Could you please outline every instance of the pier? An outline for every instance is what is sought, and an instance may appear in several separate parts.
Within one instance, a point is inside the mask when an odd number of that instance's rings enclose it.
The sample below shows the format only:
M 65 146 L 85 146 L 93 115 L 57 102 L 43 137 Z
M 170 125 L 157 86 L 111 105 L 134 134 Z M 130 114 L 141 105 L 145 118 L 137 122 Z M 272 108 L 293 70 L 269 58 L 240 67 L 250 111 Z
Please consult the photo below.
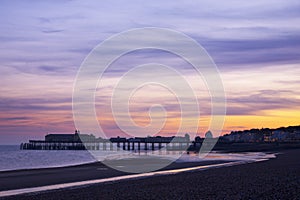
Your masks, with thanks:
M 195 141 L 191 142 L 188 133 L 183 137 L 174 136 L 170 137 L 163 137 L 159 136 L 153 137 L 144 137 L 126 138 L 118 137 L 107 139 L 100 138 L 96 138 L 93 135 L 81 134 L 76 129 L 75 134 L 49 134 L 45 136 L 45 140 L 31 140 L 27 143 L 23 143 L 20 145 L 20 149 L 25 150 L 90 150 L 113 151 L 117 150 L 135 151 L 160 150 L 164 148 L 167 150 L 184 150 L 188 149 L 191 145 L 196 146 Z
M 117 150 L 131 150 L 135 151 L 135 150 L 139 151 L 144 150 L 152 150 L 152 151 L 161 149 L 165 148 L 168 150 L 185 150 L 192 144 L 188 142 L 168 142 L 170 143 L 164 142 L 144 142 L 140 141 L 136 142 L 130 141 L 129 139 L 121 142 L 116 141 L 112 142 L 108 141 L 109 142 L 88 142 L 84 143 L 80 142 L 66 142 L 62 141 L 58 142 L 51 142 L 36 140 L 31 140 L 27 143 L 23 143 L 20 145 L 20 149 L 25 150 L 101 150 L 105 151 L 108 150 L 112 151 Z

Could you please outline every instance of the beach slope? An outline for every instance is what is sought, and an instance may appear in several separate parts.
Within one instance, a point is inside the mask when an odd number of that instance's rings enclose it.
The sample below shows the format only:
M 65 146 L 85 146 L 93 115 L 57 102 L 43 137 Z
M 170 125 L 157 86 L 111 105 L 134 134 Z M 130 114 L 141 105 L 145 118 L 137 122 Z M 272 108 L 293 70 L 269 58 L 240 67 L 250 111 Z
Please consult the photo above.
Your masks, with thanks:
M 42 192 L 37 194 L 30 194 L 8 197 L 4 199 L 299 199 L 300 187 L 300 161 L 299 157 L 300 153 L 299 149 L 281 151 L 277 158 L 266 161 L 240 165 L 212 169 L 201 171 L 186 172 L 173 175 L 152 177 L 136 180 L 126 180 L 118 182 L 91 185 L 86 187 Z

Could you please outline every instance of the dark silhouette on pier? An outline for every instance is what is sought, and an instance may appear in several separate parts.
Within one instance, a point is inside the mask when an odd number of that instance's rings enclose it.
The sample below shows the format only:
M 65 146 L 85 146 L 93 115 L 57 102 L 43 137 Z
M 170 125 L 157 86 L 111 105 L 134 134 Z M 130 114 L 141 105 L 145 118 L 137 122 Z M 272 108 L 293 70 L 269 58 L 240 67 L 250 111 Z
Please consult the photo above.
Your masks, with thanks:
M 45 140 L 29 140 L 29 143 L 22 143 L 20 147 L 21 149 L 32 150 L 121 150 L 152 150 L 161 149 L 165 147 L 168 150 L 184 150 L 189 148 L 191 142 L 190 137 L 187 133 L 184 137 L 179 136 L 165 137 L 160 136 L 152 137 L 137 137 L 133 138 L 115 137 L 109 139 L 97 138 L 94 135 L 82 134 L 76 129 L 75 134 L 49 134 L 45 136 Z

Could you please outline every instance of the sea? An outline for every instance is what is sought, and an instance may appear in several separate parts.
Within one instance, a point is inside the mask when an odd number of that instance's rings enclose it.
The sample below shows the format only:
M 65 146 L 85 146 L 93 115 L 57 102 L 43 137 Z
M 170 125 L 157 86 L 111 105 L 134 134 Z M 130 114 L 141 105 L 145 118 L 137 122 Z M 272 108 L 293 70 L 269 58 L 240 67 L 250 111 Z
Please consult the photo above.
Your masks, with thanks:
M 20 150 L 19 145 L 0 145 L 0 171 L 6 171 L 26 169 L 33 169 L 57 167 L 71 166 L 83 164 L 92 163 L 98 161 L 102 161 L 105 159 L 115 159 L 132 158 L 136 158 L 142 154 L 134 152 L 129 152 L 125 154 L 121 154 L 118 152 L 110 152 L 110 153 L 98 151 L 97 153 L 94 152 L 92 153 L 88 151 L 62 150 Z M 152 154 L 148 152 L 144 152 L 142 156 L 160 156 L 164 158 L 169 158 L 177 161 L 174 162 L 189 162 L 214 161 L 252 161 L 264 159 L 274 158 L 276 156 L 273 154 L 269 154 L 261 152 L 237 153 L 222 153 L 213 151 L 209 153 L 206 157 L 202 158 L 197 154 L 188 154 L 181 152 L 172 152 L 171 154 L 167 152 L 159 152 L 159 154 Z

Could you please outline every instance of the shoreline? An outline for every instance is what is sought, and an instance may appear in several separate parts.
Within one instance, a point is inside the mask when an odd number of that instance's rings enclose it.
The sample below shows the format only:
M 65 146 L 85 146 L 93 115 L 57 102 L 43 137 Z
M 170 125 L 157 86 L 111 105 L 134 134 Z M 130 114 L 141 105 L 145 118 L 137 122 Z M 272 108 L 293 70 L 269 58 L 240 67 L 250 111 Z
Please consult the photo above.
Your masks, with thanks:
M 100 162 L 92 162 L 94 163 L 89 163 L 71 166 L 56 167 L 37 169 L 26 169 L 0 172 L 0 192 L 12 190 L 15 190 L 61 184 L 70 184 L 82 181 L 90 181 L 102 179 L 108 179 L 116 177 L 131 175 L 135 173 L 128 173 L 119 171 L 108 167 Z M 222 164 L 230 162 L 229 160 L 225 161 L 215 160 L 208 160 L 200 162 L 176 162 L 158 171 L 190 168 L 208 165 Z M 105 183 L 96 183 L 92 185 L 75 186 L 78 189 L 89 187 L 97 187 L 97 185 L 105 185 L 124 184 L 124 182 L 140 181 L 140 179 L 129 179 L 127 180 L 114 181 Z M 269 159 L 267 162 L 278 159 L 277 155 L 282 156 L 280 155 L 290 151 L 300 151 L 300 148 L 292 149 L 284 149 L 280 151 L 276 149 L 269 149 L 269 148 L 259 152 L 267 154 L 270 153 L 277 154 L 275 159 Z M 36 193 L 24 194 L 16 196 L 0 197 L 0 199 L 9 198 L 9 199 L 20 196 L 24 197 L 28 195 L 30 196 L 34 196 L 46 193 L 53 193 L 54 189 L 49 191 L 44 191 Z M 244 148 L 240 148 L 239 151 L 232 151 L 235 149 L 227 149 L 227 151 L 217 150 L 216 153 L 241 153 Z M 65 192 L 75 190 L 71 188 L 66 188 L 59 190 Z M 196 171 L 182 172 L 180 174 L 192 173 L 198 173 L 201 171 L 194 170 Z M 154 177 L 147 177 L 141 179 L 150 179 L 155 178 L 160 179 L 158 174 Z M 249 165 L 254 164 L 245 161 L 242 165 L 246 163 Z M 176 176 L 177 174 L 166 175 L 168 176 Z M 226 168 L 224 167 L 216 167 L 216 169 Z M 204 170 L 207 171 L 216 170 L 214 169 Z M 227 168 L 231 168 L 234 166 L 226 167 Z M 251 153 L 254 151 L 246 151 Z
M 0 183 L 0 196 L 8 194 L 19 194 L 31 192 L 45 192 L 45 190 L 53 190 L 59 188 L 67 189 L 72 186 L 81 187 L 85 187 L 90 184 L 120 181 L 127 181 L 133 178 L 147 178 L 151 176 L 157 176 L 196 171 L 201 170 L 205 170 L 213 168 L 217 168 L 243 164 L 260 161 L 260 160 L 247 159 L 249 160 L 209 160 L 198 162 L 175 162 L 159 170 L 152 172 L 139 174 L 122 172 L 108 167 L 100 162 L 91 163 L 73 166 L 50 168 L 37 169 L 19 170 L 4 172 L 0 172 L 0 179 L 2 180 Z M 266 160 L 270 159 L 267 153 L 261 160 Z M 73 175 L 80 173 L 81 177 L 74 178 Z M 55 175 L 58 179 L 54 177 Z
M 254 161 L 235 161 L 227 162 L 216 164 L 204 165 L 200 165 L 193 167 L 186 168 L 182 168 L 167 170 L 159 170 L 157 171 L 138 174 L 134 174 L 119 176 L 100 179 L 83 181 L 77 182 L 66 183 L 53 185 L 21 189 L 4 191 L 0 191 L 0 197 L 12 197 L 20 195 L 33 195 L 41 193 L 53 192 L 57 190 L 61 191 L 62 190 L 70 190 L 78 188 L 83 188 L 99 184 L 112 184 L 122 182 L 122 181 L 137 180 L 143 179 L 151 177 L 158 177 L 172 175 L 180 173 L 193 172 L 212 169 L 217 168 L 224 167 L 228 167 L 237 165 L 241 165 L 250 163 L 257 162 L 267 161 L 269 159 L 262 159 Z
M 297 199 L 300 188 L 300 161 L 298 158 L 300 149 L 294 149 L 292 150 L 285 150 L 281 152 L 276 159 L 271 159 L 267 161 L 251 163 L 226 167 L 215 168 L 207 170 L 187 172 L 163 176 L 155 176 L 142 179 L 132 180 L 127 180 L 116 182 L 95 184 L 84 187 L 80 187 L 43 192 L 34 194 L 30 194 L 7 197 L 2 199 L 68 199 L 118 199 L 122 198 L 127 199 L 174 199 L 172 198 L 181 199 Z
M 234 143 L 230 144 L 217 144 L 213 149 L 211 152 L 222 153 L 243 153 L 250 152 L 248 153 L 257 152 L 272 153 L 286 150 L 291 149 L 296 149 L 300 148 L 300 143 L 286 143 L 282 144 L 270 143 Z M 24 171 L 29 170 L 53 169 L 55 169 L 73 167 L 100 163 L 103 161 L 99 161 L 93 160 L 95 161 L 88 162 L 76 163 L 72 164 L 48 166 L 38 167 L 34 167 L 10 169 L 6 169 L 0 170 L 0 173 Z M 186 151 L 192 154 L 195 152 L 193 151 Z M 8 146 L 12 146 L 16 147 L 18 145 L 5 145 Z M 30 151 L 35 151 L 33 150 L 27 150 Z
M 136 174 L 137 173 L 130 173 L 121 171 L 111 168 L 100 162 L 93 162 L 95 163 L 90 163 L 72 166 L 58 167 L 52 168 L 30 169 L 16 170 L 0 172 L 0 192 L 3 191 L 13 190 L 51 185 L 93 180 L 109 178 L 120 176 Z M 167 170 L 171 170 L 187 168 L 194 167 L 217 164 L 226 163 L 230 161 L 217 161 L 208 160 L 210 161 L 194 162 L 189 162 L 173 163 L 157 171 Z M 125 159 L 124 162 L 128 162 Z

